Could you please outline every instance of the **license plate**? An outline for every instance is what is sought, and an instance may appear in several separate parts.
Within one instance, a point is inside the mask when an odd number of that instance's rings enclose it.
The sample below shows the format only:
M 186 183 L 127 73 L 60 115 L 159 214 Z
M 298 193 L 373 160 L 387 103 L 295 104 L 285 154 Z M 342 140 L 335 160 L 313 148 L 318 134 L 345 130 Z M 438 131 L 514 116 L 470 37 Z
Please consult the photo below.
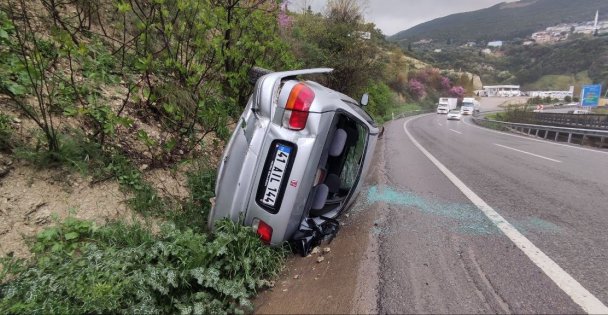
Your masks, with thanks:
M 280 192 L 282 183 L 283 183 L 289 160 L 289 158 L 292 152 L 292 148 L 282 144 L 276 144 L 276 148 L 275 155 L 268 169 L 268 174 L 266 180 L 266 187 L 263 195 L 260 201 L 265 205 L 269 207 L 274 207 Z

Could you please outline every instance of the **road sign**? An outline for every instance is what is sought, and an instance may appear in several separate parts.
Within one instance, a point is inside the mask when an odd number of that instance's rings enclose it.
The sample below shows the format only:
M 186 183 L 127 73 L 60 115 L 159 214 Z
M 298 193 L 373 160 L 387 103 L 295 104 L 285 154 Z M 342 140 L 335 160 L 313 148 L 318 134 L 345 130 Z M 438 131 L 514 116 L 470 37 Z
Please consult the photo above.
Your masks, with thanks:
M 596 107 L 599 103 L 599 99 L 601 95 L 601 85 L 586 85 L 582 87 L 581 96 L 581 106 Z

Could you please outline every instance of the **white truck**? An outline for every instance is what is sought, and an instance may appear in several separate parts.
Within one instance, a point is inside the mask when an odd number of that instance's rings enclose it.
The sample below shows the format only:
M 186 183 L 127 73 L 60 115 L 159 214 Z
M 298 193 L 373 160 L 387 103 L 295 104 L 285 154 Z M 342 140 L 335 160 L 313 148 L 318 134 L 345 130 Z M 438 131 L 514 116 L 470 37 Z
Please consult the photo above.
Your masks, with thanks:
M 461 113 L 464 115 L 472 115 L 475 113 L 480 111 L 480 103 L 474 98 L 463 98 L 461 109 Z
M 437 114 L 446 114 L 451 110 L 456 108 L 457 106 L 457 102 L 458 102 L 457 98 L 451 98 L 443 97 L 441 98 L 440 98 L 438 103 L 437 106 Z

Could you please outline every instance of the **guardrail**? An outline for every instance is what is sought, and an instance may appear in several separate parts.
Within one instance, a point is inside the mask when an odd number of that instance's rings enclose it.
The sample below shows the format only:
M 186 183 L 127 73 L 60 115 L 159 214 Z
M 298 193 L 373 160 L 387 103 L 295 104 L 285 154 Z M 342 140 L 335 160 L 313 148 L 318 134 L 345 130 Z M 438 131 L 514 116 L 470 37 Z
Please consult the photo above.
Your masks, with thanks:
M 608 143 L 605 138 L 608 138 L 608 130 L 604 130 L 577 128 L 562 127 L 554 126 L 506 122 L 487 119 L 483 118 L 473 117 L 473 121 L 478 125 L 501 130 L 521 133 L 558 142 L 577 143 L 581 145 L 588 145 L 601 148 L 608 147 Z
M 541 124 L 556 126 L 590 129 L 608 130 L 608 115 L 594 114 L 578 114 L 556 113 L 517 112 L 510 112 L 509 114 L 510 120 L 517 121 L 518 123 Z
M 397 115 L 392 114 L 392 120 L 398 119 L 415 115 L 422 114 L 431 113 L 436 111 L 433 109 L 429 109 L 427 110 L 417 110 L 401 113 Z

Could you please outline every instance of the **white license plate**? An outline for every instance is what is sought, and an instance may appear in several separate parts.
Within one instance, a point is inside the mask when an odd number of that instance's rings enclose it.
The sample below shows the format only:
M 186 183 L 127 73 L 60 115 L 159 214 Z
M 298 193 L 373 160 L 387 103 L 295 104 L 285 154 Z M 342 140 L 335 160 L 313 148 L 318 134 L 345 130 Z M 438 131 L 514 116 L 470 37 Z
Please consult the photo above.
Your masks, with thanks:
M 266 188 L 261 200 L 263 204 L 270 207 L 274 207 L 283 181 L 290 155 L 292 151 L 292 148 L 278 143 L 274 159 L 271 164 L 269 169 Z

